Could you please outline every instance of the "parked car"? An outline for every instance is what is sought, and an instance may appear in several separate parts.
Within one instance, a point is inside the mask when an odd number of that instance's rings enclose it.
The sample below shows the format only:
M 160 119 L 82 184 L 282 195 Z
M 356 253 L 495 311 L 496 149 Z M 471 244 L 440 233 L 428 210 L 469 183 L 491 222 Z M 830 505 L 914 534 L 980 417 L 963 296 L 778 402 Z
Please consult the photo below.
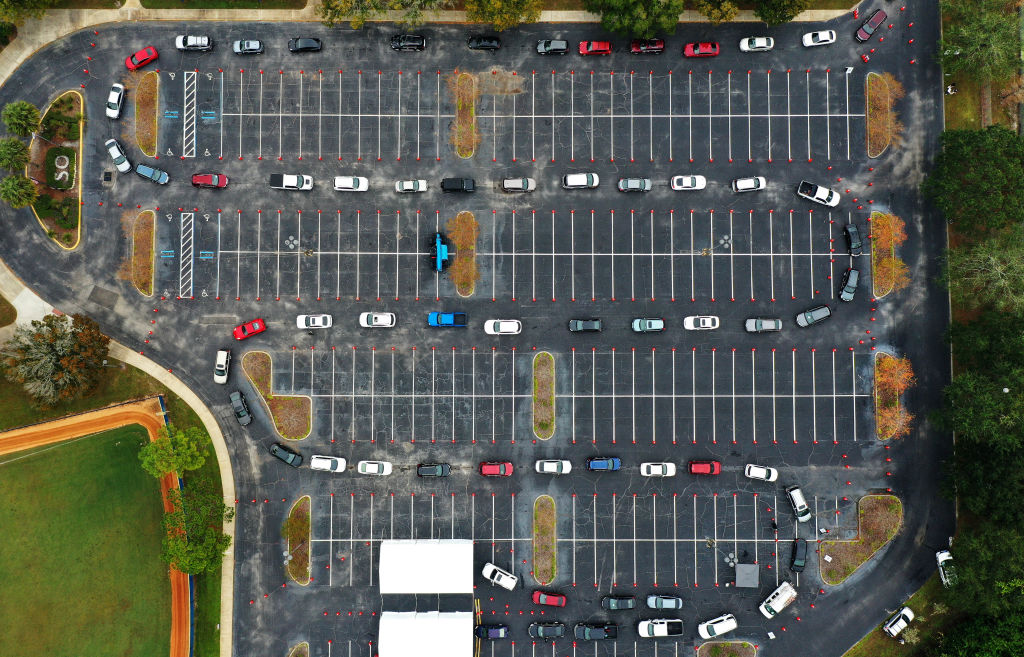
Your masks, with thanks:
M 691 460 L 688 465 L 688 470 L 690 474 L 701 475 L 717 475 L 721 473 L 721 465 L 719 461 L 711 460 Z
M 280 444 L 275 443 L 271 445 L 270 450 L 271 454 L 285 463 L 293 467 L 299 467 L 301 464 L 303 459 L 301 455 Z
M 676 475 L 676 464 L 668 462 L 646 462 L 641 464 L 640 469 L 641 475 L 647 477 L 671 477 Z
M 778 318 L 748 318 L 745 322 L 745 329 L 747 333 L 777 332 L 782 330 L 782 320 Z
M 673 596 L 652 594 L 647 596 L 646 600 L 646 604 L 649 609 L 662 610 L 673 610 L 682 608 L 683 602 L 681 598 Z
M 433 271 L 438 272 L 443 272 L 450 264 L 450 244 L 447 238 L 441 233 L 437 232 L 432 237 L 429 244 L 430 254 L 430 259 Z M 431 313 L 431 317 L 435 317 L 435 313 Z M 460 325 L 465 325 L 464 321 Z M 432 323 L 430 325 L 438 325 Z M 465 314 L 462 318 L 465 319 Z
M 508 590 L 514 590 L 518 582 L 518 578 L 514 574 L 499 567 L 492 563 L 486 562 L 482 569 L 482 576 L 493 584 L 500 586 Z
M 563 55 L 567 53 L 569 49 L 569 45 L 568 41 L 562 40 L 539 40 L 536 45 L 536 51 L 538 54 L 545 55 L 554 54 Z
M 336 457 L 321 455 L 312 455 L 309 464 L 311 470 L 327 471 L 332 472 L 344 472 L 347 466 L 346 458 Z
M 441 188 L 442 192 L 456 192 L 471 193 L 475 191 L 475 181 L 473 178 L 453 177 L 441 179 Z
M 217 350 L 215 359 L 214 374 L 213 378 L 215 383 L 220 384 L 227 384 L 231 358 L 231 352 L 227 349 Z
M 621 595 L 615 596 L 602 596 L 601 603 L 601 608 L 608 610 L 630 610 L 636 608 L 636 600 L 635 596 L 625 596 Z
M 806 33 L 802 37 L 802 43 L 804 47 L 812 47 L 831 44 L 836 41 L 836 33 L 833 29 Z
M 763 52 L 772 50 L 774 47 L 774 39 L 771 37 L 748 37 L 742 39 L 739 43 L 739 50 L 743 52 Z
M 534 638 L 546 640 L 550 640 L 565 637 L 565 625 L 560 622 L 536 622 L 529 625 L 529 635 Z
M 618 180 L 617 189 L 621 192 L 646 192 L 651 190 L 652 186 L 651 180 L 648 178 L 642 178 L 632 177 L 630 178 L 622 178 Z
M 210 173 L 199 173 L 193 175 L 191 179 L 192 186 L 200 188 L 224 188 L 228 186 L 229 179 L 224 174 Z
M 613 640 L 617 638 L 617 625 L 610 623 L 578 623 L 574 628 L 574 635 L 577 640 Z
M 271 188 L 276 189 L 294 191 L 308 191 L 313 189 L 314 183 L 312 176 L 301 174 L 270 174 L 268 184 Z
M 887 16 L 886 12 L 881 9 L 876 9 L 867 19 L 857 31 L 855 34 L 856 41 L 863 43 L 868 41 L 879 26 L 886 20 Z
M 578 49 L 579 54 L 584 56 L 593 55 L 610 55 L 612 52 L 612 44 L 608 41 L 580 41 Z
M 665 48 L 665 43 L 663 39 L 659 38 L 653 38 L 651 39 L 635 39 L 631 41 L 630 50 L 631 54 L 660 54 L 664 52 Z
M 112 119 L 118 119 L 120 116 L 125 93 L 125 87 L 118 83 L 114 83 L 109 91 L 105 109 L 106 117 Z
M 702 190 L 706 188 L 706 178 L 701 175 L 679 175 L 671 177 L 670 184 L 671 189 L 677 191 L 691 191 Z
M 260 54 L 264 52 L 264 44 L 259 40 L 238 40 L 233 42 L 232 49 L 235 54 L 241 55 Z
M 791 558 L 790 563 L 790 568 L 792 572 L 798 573 L 803 572 L 806 566 L 808 549 L 808 545 L 806 540 L 801 538 L 795 538 L 793 541 Z
M 716 618 L 703 622 L 698 625 L 698 633 L 701 638 L 706 639 L 711 639 L 735 630 L 738 626 L 738 622 L 734 615 L 730 614 L 724 614 Z
M 887 621 L 883 627 L 883 631 L 891 637 L 895 637 L 901 633 L 915 618 L 914 612 L 908 607 L 904 606 L 899 610 Z
M 136 174 L 143 178 L 164 186 L 169 182 L 169 175 L 165 171 L 139 162 L 135 167 Z
M 953 556 L 949 550 L 944 550 L 936 553 L 936 560 L 941 582 L 945 588 L 954 585 L 957 581 L 957 574 L 953 562 Z
M 631 324 L 632 331 L 639 333 L 660 332 L 665 330 L 665 323 L 663 318 L 635 318 Z
M 686 316 L 683 321 L 684 330 L 714 330 L 719 328 L 720 322 L 719 317 L 715 316 Z
M 567 602 L 566 596 L 562 594 L 546 592 L 537 590 L 532 592 L 532 600 L 534 604 L 558 607 L 565 607 Z
M 812 513 L 801 488 L 797 485 L 786 487 L 785 491 L 792 508 L 797 521 L 801 523 L 809 521 L 812 517 Z
M 618 471 L 621 467 L 621 460 L 617 457 L 609 457 L 597 456 L 587 458 L 586 465 L 587 470 L 592 471 Z
M 480 474 L 484 476 L 496 476 L 507 477 L 512 475 L 514 471 L 514 465 L 510 462 L 506 461 L 504 462 L 481 462 L 479 465 Z
M 435 311 L 428 314 L 428 325 L 434 327 L 467 327 L 468 317 L 466 313 L 458 312 L 439 312 Z
M 367 177 L 349 176 L 336 176 L 334 179 L 333 189 L 336 191 L 345 191 L 364 192 L 369 189 L 369 183 Z
M 386 476 L 391 474 L 393 470 L 392 463 L 385 461 L 375 461 L 366 460 L 357 462 L 357 472 L 360 474 L 380 476 Z
M 472 50 L 495 51 L 501 48 L 501 42 L 500 38 L 496 36 L 480 35 L 472 35 L 467 40 L 467 47 Z
M 481 639 L 492 640 L 507 639 L 509 635 L 509 626 L 502 624 L 485 624 L 481 625 L 477 625 L 474 629 L 475 636 Z
M 744 470 L 744 474 L 747 478 L 769 482 L 773 482 L 777 480 L 778 476 L 778 472 L 776 469 L 764 466 L 753 464 L 747 464 Z
M 718 42 L 700 42 L 698 43 L 689 43 L 684 46 L 683 51 L 683 55 L 688 58 L 699 57 L 709 57 L 718 56 L 720 49 Z
M 856 225 L 851 223 L 844 226 L 844 236 L 847 244 L 848 254 L 855 257 L 863 254 L 863 244 L 859 229 Z
M 125 61 L 126 68 L 131 71 L 136 70 L 158 59 L 158 53 L 155 47 L 149 46 L 129 56 Z
M 520 178 L 506 178 L 501 181 L 501 190 L 504 192 L 533 192 L 536 188 L 536 182 L 533 178 L 525 177 Z
M 519 320 L 511 319 L 492 319 L 484 322 L 484 330 L 487 335 L 516 335 L 521 333 L 522 325 Z
M 655 638 L 682 636 L 684 627 L 683 621 L 678 619 L 652 619 L 639 621 L 637 625 L 637 634 L 642 637 Z
M 264 332 L 267 328 L 265 322 L 262 318 L 257 318 L 247 323 L 237 326 L 233 330 L 233 335 L 236 340 L 242 340 L 257 334 Z
M 126 173 L 132 170 L 132 166 L 125 153 L 119 144 L 115 139 L 110 139 L 103 143 L 116 168 L 121 173 Z
M 808 327 L 812 325 L 820 323 L 828 319 L 831 315 L 831 309 L 826 305 L 818 305 L 810 308 L 800 313 L 796 317 L 796 322 L 799 327 Z
M 562 177 L 562 187 L 566 189 L 571 189 L 596 188 L 599 184 L 599 176 L 595 173 L 578 173 L 574 174 L 567 174 Z
M 602 320 L 595 318 L 590 319 L 571 319 L 568 323 L 568 330 L 571 332 L 601 332 L 603 328 Z
M 430 463 L 428 464 L 418 464 L 417 466 L 416 473 L 418 477 L 448 477 L 451 472 L 451 466 L 447 463 Z
M 427 188 L 427 181 L 421 179 L 419 180 L 400 180 L 395 182 L 395 191 L 398 193 L 414 193 L 425 192 Z
M 314 52 L 322 50 L 322 41 L 318 38 L 300 37 L 302 38 L 293 38 L 288 41 L 288 49 L 292 52 Z
M 242 426 L 247 426 L 251 423 L 253 419 L 246 402 L 244 395 L 239 391 L 234 391 L 229 394 L 230 405 L 238 423 Z
M 396 324 L 396 317 L 394 313 L 386 312 L 364 312 L 359 315 L 359 325 L 364 328 L 393 328 Z
M 193 35 L 178 35 L 175 40 L 175 46 L 178 51 L 209 51 L 214 49 L 214 42 L 209 36 Z
M 734 179 L 731 184 L 733 191 L 737 193 L 761 190 L 766 187 L 766 179 L 761 176 L 752 176 L 750 177 L 746 177 Z
M 313 314 L 307 315 L 303 314 L 296 317 L 296 327 L 300 329 L 322 329 L 331 328 L 333 324 L 333 317 L 329 314 Z
M 570 461 L 562 459 L 544 459 L 535 461 L 535 472 L 543 474 L 567 474 L 572 471 L 572 466 Z
M 399 34 L 391 37 L 390 46 L 393 50 L 400 51 L 422 51 L 426 48 L 427 41 L 425 37 L 421 35 L 411 34 Z
M 849 302 L 853 301 L 858 287 L 859 279 L 859 269 L 848 268 L 843 274 L 840 283 L 840 301 Z

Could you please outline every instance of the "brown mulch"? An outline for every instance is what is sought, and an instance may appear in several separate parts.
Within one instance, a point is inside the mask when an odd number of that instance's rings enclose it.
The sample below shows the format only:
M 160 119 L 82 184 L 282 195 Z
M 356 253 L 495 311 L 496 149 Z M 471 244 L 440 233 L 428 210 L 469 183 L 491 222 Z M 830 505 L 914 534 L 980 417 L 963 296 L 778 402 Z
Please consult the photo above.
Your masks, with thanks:
M 552 497 L 543 494 L 536 499 L 534 507 L 533 538 L 533 576 L 542 585 L 548 584 L 554 580 L 557 572 L 557 549 L 556 545 L 557 529 L 557 517 L 555 503 Z
M 305 438 L 311 431 L 311 399 L 303 396 L 274 396 L 271 391 L 272 363 L 270 355 L 264 352 L 248 352 L 243 356 L 242 363 L 243 370 L 266 403 L 277 431 L 283 438 L 297 440 Z
M 159 75 L 154 71 L 150 71 L 142 76 L 135 88 L 135 102 L 136 106 L 135 119 L 135 130 L 136 140 L 143 153 L 151 157 L 156 156 L 157 142 L 157 132 L 159 84 Z
M 822 541 L 819 546 L 819 565 L 822 578 L 825 583 L 831 585 L 838 585 L 852 574 L 895 536 L 902 524 L 903 512 L 902 504 L 898 497 L 891 495 L 869 495 L 862 498 L 858 504 L 859 534 L 857 539 L 850 541 Z M 832 558 L 831 562 L 824 561 L 826 554 Z
M 499 67 L 493 67 L 490 71 L 481 73 L 476 76 L 477 84 L 478 95 L 510 95 L 523 93 L 523 76 L 505 70 Z
M 79 149 L 79 139 L 70 140 L 64 139 L 63 130 L 59 130 L 53 139 L 48 141 L 38 137 L 31 140 L 27 176 L 38 183 L 36 187 L 41 197 L 45 195 L 53 199 L 54 205 L 58 205 L 68 198 L 80 203 L 78 176 L 82 175 L 82 155 Z M 71 188 L 64 190 L 55 189 L 47 186 L 46 164 L 45 166 L 47 152 L 55 146 L 63 146 L 74 149 L 76 153 L 75 172 L 76 179 Z M 67 246 L 74 245 L 78 238 L 79 227 L 69 230 L 57 225 L 55 217 L 38 217 L 49 233 L 53 233 L 53 239 Z M 55 103 L 66 95 L 73 100 L 71 113 L 83 113 L 83 108 L 78 94 L 68 93 L 60 96 L 42 113 L 41 124 Z M 80 222 L 80 211 L 78 217 Z
M 733 642 L 723 641 L 712 641 L 701 645 L 698 649 L 697 653 L 697 657 L 755 657 L 757 649 L 754 645 L 747 642 L 737 641 Z
M 549 353 L 541 352 L 536 355 L 534 359 L 533 388 L 533 424 L 534 432 L 538 438 L 545 440 L 551 438 L 555 429 L 555 376 L 553 356 Z
M 476 281 L 480 279 L 480 275 L 475 258 L 475 251 L 476 243 L 479 233 L 479 225 L 473 213 L 468 211 L 462 211 L 446 222 L 445 229 L 449 238 L 456 248 L 456 256 L 449 269 L 449 276 L 461 296 L 469 296 L 473 294 Z
M 155 259 L 154 239 L 155 229 L 155 212 L 147 210 L 138 215 L 131 228 L 131 238 L 132 249 L 130 257 L 122 266 L 122 271 L 126 276 L 143 295 L 148 296 L 153 295 Z
M 905 91 L 901 83 L 890 73 L 877 74 L 871 73 L 867 80 L 867 114 L 866 118 L 867 128 L 867 153 L 869 157 L 878 157 L 890 146 L 897 147 L 901 144 L 904 127 L 895 108 L 895 104 L 904 97 Z
M 298 644 L 291 649 L 287 657 L 309 657 L 309 642 L 303 642 Z
M 311 578 L 310 565 L 310 550 L 309 531 L 311 524 L 311 500 L 309 496 L 303 496 L 292 508 L 288 517 L 289 521 L 297 520 L 297 527 L 305 530 L 298 533 L 302 536 L 288 536 L 288 549 L 292 559 L 288 563 L 286 568 L 289 576 L 298 583 L 304 585 L 309 584 Z M 298 544 L 294 545 L 293 540 L 297 540 Z
M 474 75 L 467 73 L 459 73 L 447 77 L 446 84 L 448 90 L 454 98 L 456 109 L 456 116 L 451 126 L 450 140 L 460 157 L 467 158 L 474 156 L 476 146 L 480 143 L 481 137 L 477 129 L 475 113 L 475 102 L 479 95 L 476 86 L 476 79 Z

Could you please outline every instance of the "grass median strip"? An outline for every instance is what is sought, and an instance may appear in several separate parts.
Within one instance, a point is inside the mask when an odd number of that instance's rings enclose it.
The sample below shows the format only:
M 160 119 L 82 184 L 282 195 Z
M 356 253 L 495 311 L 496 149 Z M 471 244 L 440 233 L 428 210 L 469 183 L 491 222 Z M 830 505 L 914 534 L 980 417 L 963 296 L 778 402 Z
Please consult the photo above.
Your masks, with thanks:
M 146 155 L 152 157 L 156 157 L 158 127 L 157 126 L 159 98 L 159 75 L 154 71 L 150 71 L 143 76 L 137 85 L 135 93 L 135 132 L 136 140 L 141 151 Z
M 242 359 L 243 370 L 264 401 L 278 434 L 286 439 L 301 440 L 309 435 L 311 428 L 311 401 L 309 397 L 301 396 L 276 396 L 272 394 L 272 362 L 269 354 L 261 351 L 252 351 L 245 354 Z
M 288 552 L 286 567 L 289 577 L 297 583 L 304 586 L 309 584 L 311 580 L 310 563 L 311 507 L 311 499 L 308 495 L 302 497 L 294 503 L 285 522 L 282 527 L 282 535 L 287 540 Z
M 704 643 L 698 648 L 697 657 L 755 657 L 757 650 L 755 646 L 747 642 L 741 642 L 713 641 L 715 642 Z
M 481 277 L 476 262 L 476 245 L 479 234 L 479 223 L 472 212 L 466 211 L 461 211 L 454 217 L 445 222 L 445 226 L 448 236 L 456 248 L 455 259 L 449 268 L 449 276 L 455 286 L 459 295 L 463 297 L 471 296 L 475 289 L 475 283 Z
M 543 494 L 536 499 L 534 507 L 533 532 L 533 575 L 540 585 L 547 585 L 553 581 L 557 572 L 557 548 L 556 544 L 557 530 L 557 519 L 555 503 L 553 497 Z
M 533 432 L 541 440 L 551 439 L 555 430 L 555 373 L 553 356 L 547 352 L 539 352 L 533 359 Z
M 861 498 L 858 505 L 858 538 L 853 540 L 835 541 L 822 541 L 819 546 L 819 565 L 822 578 L 825 583 L 832 586 L 838 585 L 851 575 L 894 537 L 902 525 L 903 509 L 901 501 L 894 495 L 869 495 Z
M 130 229 L 126 228 L 131 238 L 132 249 L 130 258 L 123 263 L 119 273 L 121 278 L 131 280 L 135 288 L 144 296 L 152 296 L 154 290 L 155 252 L 155 215 L 153 211 L 147 210 L 137 215 L 131 223 Z M 131 217 L 132 211 L 125 214 Z

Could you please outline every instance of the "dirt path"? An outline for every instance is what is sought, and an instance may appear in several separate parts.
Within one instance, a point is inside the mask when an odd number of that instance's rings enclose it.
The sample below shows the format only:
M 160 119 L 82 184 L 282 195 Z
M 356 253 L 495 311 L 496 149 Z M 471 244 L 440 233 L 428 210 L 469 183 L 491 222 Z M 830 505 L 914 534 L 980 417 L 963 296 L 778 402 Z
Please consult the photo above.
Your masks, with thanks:
M 102 409 L 6 432 L 0 433 L 0 455 L 32 448 L 138 423 L 148 431 L 151 441 L 156 439 L 158 430 L 165 425 L 159 399 L 152 398 L 143 401 Z M 187 575 L 172 568 L 170 574 L 172 601 L 172 623 L 170 641 L 170 657 L 189 657 L 190 623 L 189 584 Z M 161 490 L 165 512 L 171 510 L 166 491 L 178 488 L 178 479 L 172 473 L 161 479 Z

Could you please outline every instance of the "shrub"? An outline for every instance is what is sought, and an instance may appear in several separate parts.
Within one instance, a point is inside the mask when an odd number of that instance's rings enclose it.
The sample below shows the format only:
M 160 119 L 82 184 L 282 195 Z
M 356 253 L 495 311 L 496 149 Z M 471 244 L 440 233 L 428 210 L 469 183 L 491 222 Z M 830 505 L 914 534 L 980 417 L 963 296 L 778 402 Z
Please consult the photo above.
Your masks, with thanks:
M 52 147 L 47 151 L 45 163 L 47 184 L 51 187 L 57 189 L 69 189 L 73 186 L 75 181 L 76 161 L 76 154 L 75 150 L 71 148 L 57 146 L 59 147 Z M 60 179 L 57 178 L 58 173 L 56 163 L 56 159 L 63 156 L 67 158 L 69 163 L 66 169 L 67 176 Z
M 58 226 L 67 230 L 72 230 L 76 228 L 78 224 L 78 220 L 76 208 L 78 202 L 73 198 L 66 198 L 61 203 L 57 209 L 56 216 L 56 222 Z

